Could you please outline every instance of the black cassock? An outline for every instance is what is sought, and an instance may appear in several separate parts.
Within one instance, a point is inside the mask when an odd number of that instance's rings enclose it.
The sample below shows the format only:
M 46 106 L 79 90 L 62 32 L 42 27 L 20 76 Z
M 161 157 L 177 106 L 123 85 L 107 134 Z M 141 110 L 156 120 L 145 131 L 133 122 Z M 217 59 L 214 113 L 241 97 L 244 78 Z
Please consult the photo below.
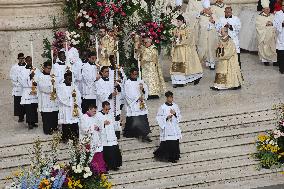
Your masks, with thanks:
M 123 136 L 127 138 L 138 137 L 145 137 L 151 132 L 150 129 L 147 115 L 141 115 L 139 116 L 132 116 L 126 117 L 126 122 L 124 130 L 124 132 Z

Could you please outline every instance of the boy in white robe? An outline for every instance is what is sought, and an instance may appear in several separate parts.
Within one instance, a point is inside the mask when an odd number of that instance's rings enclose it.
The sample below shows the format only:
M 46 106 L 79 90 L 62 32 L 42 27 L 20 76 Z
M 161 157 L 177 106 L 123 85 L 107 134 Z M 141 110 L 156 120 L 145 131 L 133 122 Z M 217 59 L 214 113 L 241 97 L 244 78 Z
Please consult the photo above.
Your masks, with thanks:
M 103 149 L 100 130 L 99 126 L 99 122 L 95 115 L 96 115 L 97 108 L 95 104 L 90 104 L 88 107 L 88 111 L 84 114 L 83 114 L 80 119 L 79 134 L 79 138 L 82 142 L 85 138 L 89 138 L 91 141 L 91 151 L 93 155 L 93 158 L 91 162 L 91 167 L 93 171 L 99 174 L 106 173 L 107 171 L 105 162 L 103 158 Z
M 81 104 L 83 114 L 86 113 L 90 104 L 95 104 L 96 106 L 96 81 L 98 81 L 100 77 L 99 72 L 98 74 L 99 66 L 98 68 L 96 53 L 94 52 L 89 52 L 88 57 L 88 62 L 83 64 L 82 69 L 82 106 Z
M 58 111 L 59 111 L 57 99 L 55 95 L 56 95 L 55 82 L 55 78 L 53 74 L 51 74 L 52 65 L 51 62 L 45 62 L 43 66 L 43 71 L 38 80 L 38 109 L 41 114 L 42 118 L 43 126 L 43 130 L 44 134 L 50 135 L 54 133 L 53 132 L 58 130 L 57 125 L 58 127 Z
M 152 141 L 148 136 L 149 132 L 150 134 L 150 130 L 147 113 L 148 115 L 148 110 L 145 102 L 148 96 L 148 89 L 143 80 L 137 79 L 138 73 L 138 72 L 137 68 L 132 68 L 130 71 L 130 77 L 125 83 L 126 110 L 127 111 L 126 118 L 126 122 L 124 130 L 124 137 L 130 138 L 135 137 L 142 137 L 142 141 L 150 142 Z
M 160 141 L 161 141 L 160 145 L 156 151 L 154 153 L 155 158 L 162 161 L 168 161 L 174 163 L 176 163 L 178 159 L 179 161 L 180 155 L 179 140 L 181 139 L 182 135 L 181 136 L 181 131 L 179 125 L 180 120 L 181 122 L 181 117 L 180 110 L 178 106 L 178 105 L 173 102 L 173 92 L 169 91 L 165 93 L 166 98 L 166 102 L 160 107 L 156 117 L 156 119 L 160 128 Z
M 107 165 L 108 169 L 117 171 L 122 164 L 122 158 L 121 153 L 119 148 L 115 131 L 116 124 L 113 116 L 110 112 L 111 107 L 109 102 L 108 101 L 104 101 L 101 106 L 102 106 L 102 110 L 98 113 L 96 117 L 99 121 L 100 125 L 101 136 L 103 148 L 103 153 L 104 159 Z
M 37 80 L 40 74 L 41 74 L 39 70 L 32 66 L 32 59 L 29 55 L 25 58 L 26 64 L 26 66 L 24 70 L 23 68 L 20 74 L 20 83 L 23 89 L 22 94 L 20 105 L 21 104 L 24 106 L 26 114 L 26 121 L 28 124 L 28 129 L 32 129 L 39 126 L 35 123 L 38 123 L 38 114 L 37 110 L 38 106 L 37 85 Z
M 53 71 L 56 78 L 56 83 L 57 85 L 63 83 L 64 79 L 64 75 L 67 69 L 66 60 L 65 52 L 64 51 L 60 51 L 58 54 L 58 59 L 57 57 L 56 62 L 53 66 Z
M 18 56 L 18 60 L 19 62 L 17 64 L 13 65 L 10 71 L 10 78 L 12 82 L 13 87 L 12 92 L 13 97 L 14 95 L 14 116 L 18 116 L 19 117 L 18 122 L 23 122 L 25 113 L 24 106 L 20 104 L 22 93 L 23 89 L 19 81 L 20 77 L 20 74 L 23 69 L 25 69 L 26 64 L 25 62 L 25 58 L 23 53 L 19 53 Z
M 79 136 L 79 130 L 78 126 L 79 120 L 79 115 L 81 112 L 79 105 L 81 104 L 81 95 L 76 85 L 72 84 L 72 72 L 68 69 L 64 75 L 64 82 L 58 86 L 57 91 L 58 100 L 59 106 L 59 111 L 58 120 L 59 124 L 62 124 L 62 142 L 68 142 L 66 141 L 70 139 L 73 140 L 77 140 Z
M 110 80 L 109 67 L 105 66 L 104 65 L 101 69 L 101 78 L 96 82 L 97 96 L 96 95 L 97 99 L 98 110 L 102 109 L 102 102 L 107 101 L 110 103 L 111 110 L 110 114 L 114 116 L 115 122 L 115 126 L 116 132 L 118 139 L 120 136 L 121 127 L 120 124 L 120 116 L 121 112 L 120 107 L 121 100 L 120 102 L 121 87 L 119 83 L 113 79 L 114 80 Z
M 284 1 L 282 1 L 282 10 L 275 13 L 274 22 L 273 20 L 273 25 L 276 29 L 276 34 L 277 38 L 276 43 L 277 58 L 277 62 L 279 66 L 279 70 L 281 74 L 284 74 Z

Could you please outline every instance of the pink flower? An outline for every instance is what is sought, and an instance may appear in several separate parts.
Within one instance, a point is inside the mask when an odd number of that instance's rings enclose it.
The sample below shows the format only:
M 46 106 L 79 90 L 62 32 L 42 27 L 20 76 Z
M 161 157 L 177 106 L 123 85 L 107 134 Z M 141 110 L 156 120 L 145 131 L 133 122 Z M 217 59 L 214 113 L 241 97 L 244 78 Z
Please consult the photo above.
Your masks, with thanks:
M 156 41 L 154 42 L 159 44 L 161 42 L 158 40 L 154 40 Z
M 96 5 L 100 7 L 104 6 L 103 5 L 101 2 L 97 2 Z
M 110 8 L 108 7 L 107 6 L 104 10 L 105 14 L 108 14 L 110 12 Z
M 121 12 L 122 17 L 123 16 L 126 16 L 126 13 L 125 12 Z

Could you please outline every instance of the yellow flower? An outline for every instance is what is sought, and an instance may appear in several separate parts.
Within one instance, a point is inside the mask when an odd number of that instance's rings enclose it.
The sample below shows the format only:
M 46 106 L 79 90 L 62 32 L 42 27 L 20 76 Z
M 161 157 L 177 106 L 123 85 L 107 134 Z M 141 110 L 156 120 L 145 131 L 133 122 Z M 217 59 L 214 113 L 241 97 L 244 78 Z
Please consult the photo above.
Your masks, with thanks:
M 264 142 L 267 138 L 268 140 L 268 136 L 264 134 L 260 134 L 259 136 L 258 134 L 258 139 L 260 142 Z

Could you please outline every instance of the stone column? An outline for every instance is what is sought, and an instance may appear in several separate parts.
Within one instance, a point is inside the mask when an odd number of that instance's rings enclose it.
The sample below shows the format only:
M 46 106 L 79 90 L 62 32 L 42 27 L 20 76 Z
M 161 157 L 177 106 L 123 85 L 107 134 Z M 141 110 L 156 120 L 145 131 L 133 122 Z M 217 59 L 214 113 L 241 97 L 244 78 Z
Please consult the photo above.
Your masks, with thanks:
M 64 27 L 66 23 L 64 19 L 62 10 L 63 4 L 63 0 L 0 0 L 0 78 L 3 79 L 8 78 L 10 69 L 13 64 L 17 63 L 17 54 L 22 51 L 26 56 L 31 55 L 30 48 L 30 37 L 32 34 L 34 41 L 34 61 L 35 65 L 39 67 L 44 61 L 41 55 L 43 51 L 43 44 L 42 42 L 44 38 L 52 38 L 53 17 L 57 19 L 58 27 Z

